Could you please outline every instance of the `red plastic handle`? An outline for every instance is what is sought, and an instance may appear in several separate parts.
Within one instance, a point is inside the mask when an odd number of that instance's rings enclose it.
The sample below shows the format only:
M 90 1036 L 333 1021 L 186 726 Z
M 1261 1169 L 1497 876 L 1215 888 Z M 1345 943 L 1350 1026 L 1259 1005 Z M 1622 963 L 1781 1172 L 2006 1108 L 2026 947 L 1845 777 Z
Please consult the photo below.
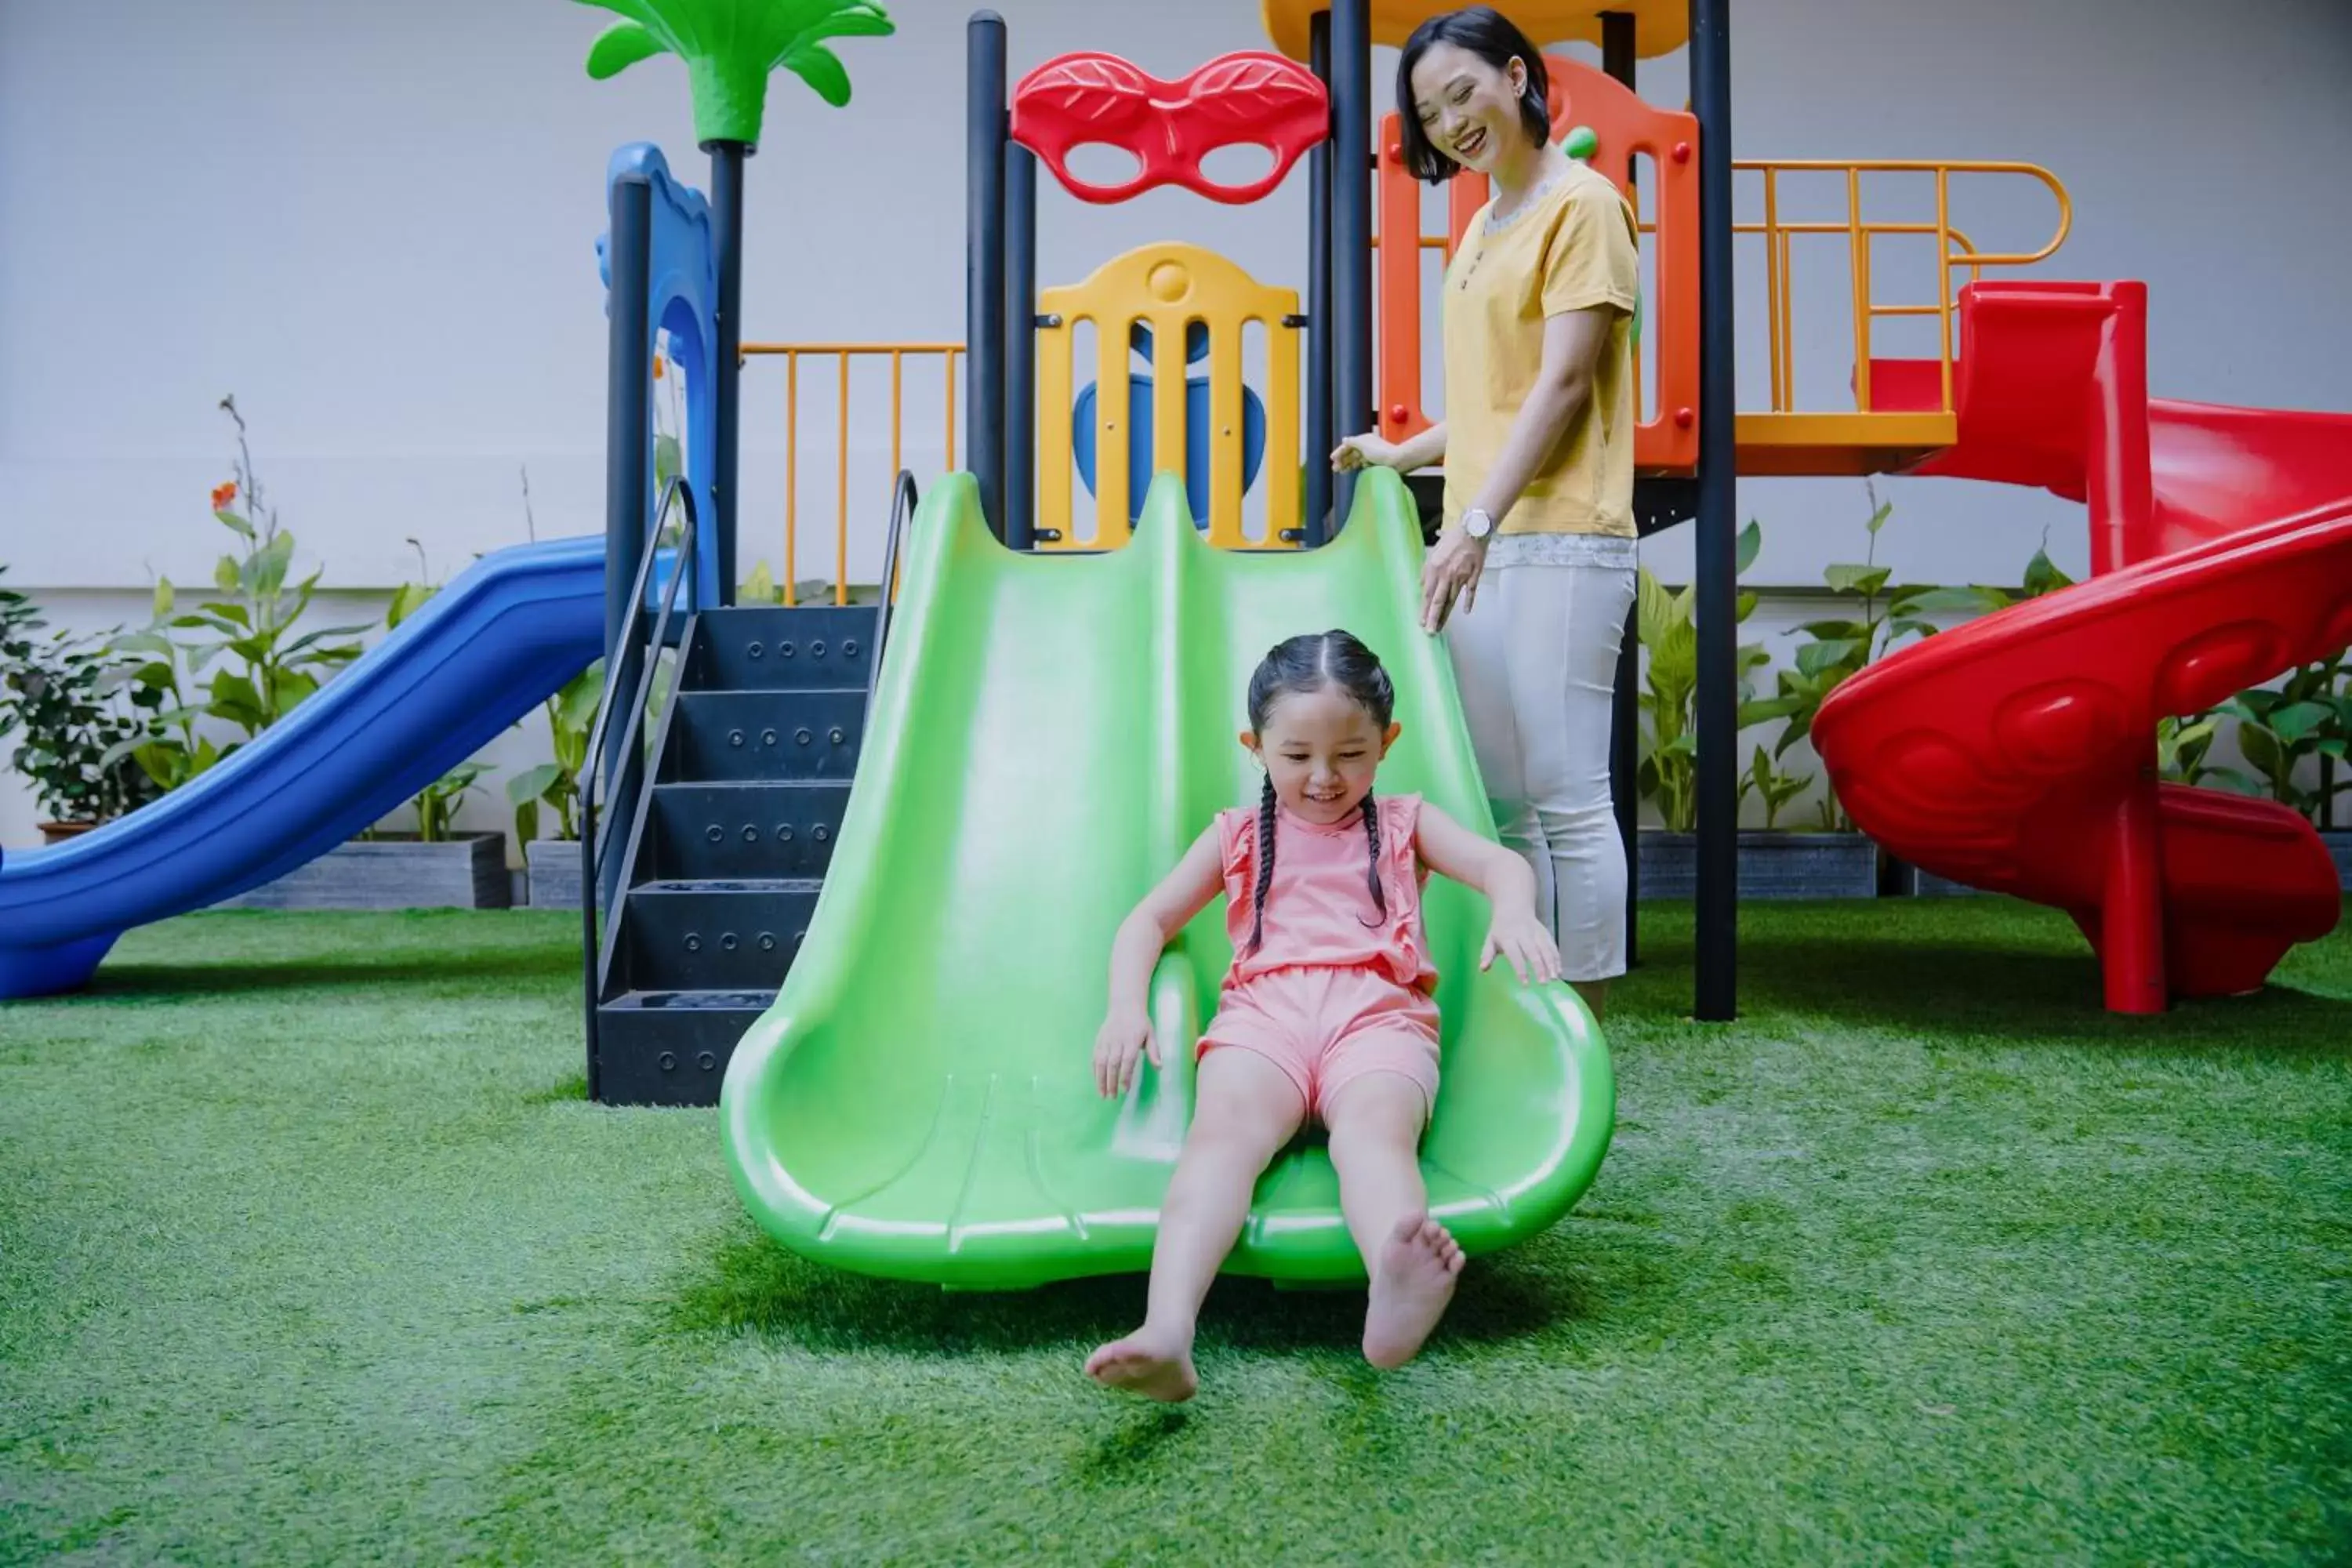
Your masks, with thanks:
M 1267 51 L 1243 51 L 1217 57 L 1175 82 L 1157 79 L 1118 56 L 1084 51 L 1057 57 L 1026 74 L 1013 94 L 1011 138 L 1034 151 L 1074 196 L 1097 204 L 1116 203 L 1161 184 L 1178 184 L 1213 200 L 1234 205 L 1252 203 L 1274 190 L 1300 156 L 1328 135 L 1328 106 L 1324 88 L 1311 71 L 1286 58 Z M 1137 158 L 1140 172 L 1124 184 L 1102 185 L 1080 181 L 1067 169 L 1066 158 L 1079 145 L 1114 145 Z M 1223 185 L 1208 179 L 1201 165 L 1209 153 L 1235 143 L 1259 145 L 1275 156 L 1272 170 L 1246 184 Z

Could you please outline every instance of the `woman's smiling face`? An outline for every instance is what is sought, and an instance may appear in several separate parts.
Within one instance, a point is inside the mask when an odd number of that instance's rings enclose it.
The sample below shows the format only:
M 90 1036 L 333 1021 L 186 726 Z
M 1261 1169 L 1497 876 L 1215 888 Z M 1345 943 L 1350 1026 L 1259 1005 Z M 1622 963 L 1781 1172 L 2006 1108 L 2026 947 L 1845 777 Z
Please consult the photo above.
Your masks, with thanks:
M 1514 57 L 1499 70 L 1471 51 L 1444 41 L 1431 46 L 1412 66 L 1412 86 L 1418 119 L 1433 147 L 1473 173 L 1490 174 L 1499 154 L 1528 135 L 1520 117 L 1519 97 L 1527 79 L 1525 63 Z

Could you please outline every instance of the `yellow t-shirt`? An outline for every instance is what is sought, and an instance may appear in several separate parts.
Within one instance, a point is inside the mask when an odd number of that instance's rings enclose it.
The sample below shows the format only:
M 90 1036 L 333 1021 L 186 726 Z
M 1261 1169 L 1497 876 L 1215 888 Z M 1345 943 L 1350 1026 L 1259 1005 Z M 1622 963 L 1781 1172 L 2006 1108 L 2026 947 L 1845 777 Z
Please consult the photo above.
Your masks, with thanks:
M 1583 163 L 1572 163 L 1553 187 L 1498 226 L 1492 222 L 1492 201 L 1474 217 L 1444 277 L 1443 317 L 1446 440 L 1444 515 L 1449 525 L 1472 503 L 1509 437 L 1512 425 L 1540 367 L 1546 318 L 1588 308 L 1604 307 L 1613 313 L 1588 401 L 1507 515 L 1497 520 L 1497 533 L 1583 533 L 1634 537 L 1633 490 L 1633 378 L 1630 331 L 1639 283 L 1638 232 L 1634 212 L 1610 181 Z

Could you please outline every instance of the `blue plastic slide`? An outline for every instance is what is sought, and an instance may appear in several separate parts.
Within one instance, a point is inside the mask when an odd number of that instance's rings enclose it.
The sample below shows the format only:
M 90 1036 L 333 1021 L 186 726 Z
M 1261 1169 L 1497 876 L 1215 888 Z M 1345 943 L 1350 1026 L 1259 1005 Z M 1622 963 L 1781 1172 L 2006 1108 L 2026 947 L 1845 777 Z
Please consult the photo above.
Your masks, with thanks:
M 275 879 L 355 836 L 482 747 L 602 654 L 605 542 L 600 535 L 512 547 L 484 557 L 287 718 L 203 774 L 156 803 L 62 846 L 9 855 L 0 866 L 0 999 L 54 994 L 82 985 L 124 930 L 216 903 Z

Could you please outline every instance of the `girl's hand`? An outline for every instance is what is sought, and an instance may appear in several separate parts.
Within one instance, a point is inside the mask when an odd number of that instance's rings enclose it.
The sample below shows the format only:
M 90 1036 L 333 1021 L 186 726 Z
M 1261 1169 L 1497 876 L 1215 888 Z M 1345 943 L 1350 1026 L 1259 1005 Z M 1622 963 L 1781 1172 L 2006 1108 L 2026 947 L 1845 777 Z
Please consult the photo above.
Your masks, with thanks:
M 1345 437 L 1330 455 L 1331 465 L 1336 471 L 1349 471 L 1370 467 L 1397 467 L 1402 448 L 1370 432 Z
M 1486 544 L 1459 529 L 1451 529 L 1443 533 L 1425 559 L 1423 584 L 1423 624 L 1424 631 L 1433 636 L 1444 628 L 1459 597 L 1461 610 L 1466 614 L 1472 610 L 1486 558 Z
M 1148 1016 L 1141 1011 L 1114 1013 L 1105 1020 L 1098 1032 L 1093 1060 L 1098 1092 L 1105 1099 L 1120 1098 L 1132 1087 L 1139 1057 L 1147 1054 L 1155 1068 L 1162 1066 L 1161 1053 Z
M 1480 962 L 1481 972 L 1490 969 L 1497 955 L 1507 961 L 1522 984 L 1549 984 L 1561 978 L 1562 965 L 1556 942 L 1531 909 L 1496 912 L 1485 942 Z

